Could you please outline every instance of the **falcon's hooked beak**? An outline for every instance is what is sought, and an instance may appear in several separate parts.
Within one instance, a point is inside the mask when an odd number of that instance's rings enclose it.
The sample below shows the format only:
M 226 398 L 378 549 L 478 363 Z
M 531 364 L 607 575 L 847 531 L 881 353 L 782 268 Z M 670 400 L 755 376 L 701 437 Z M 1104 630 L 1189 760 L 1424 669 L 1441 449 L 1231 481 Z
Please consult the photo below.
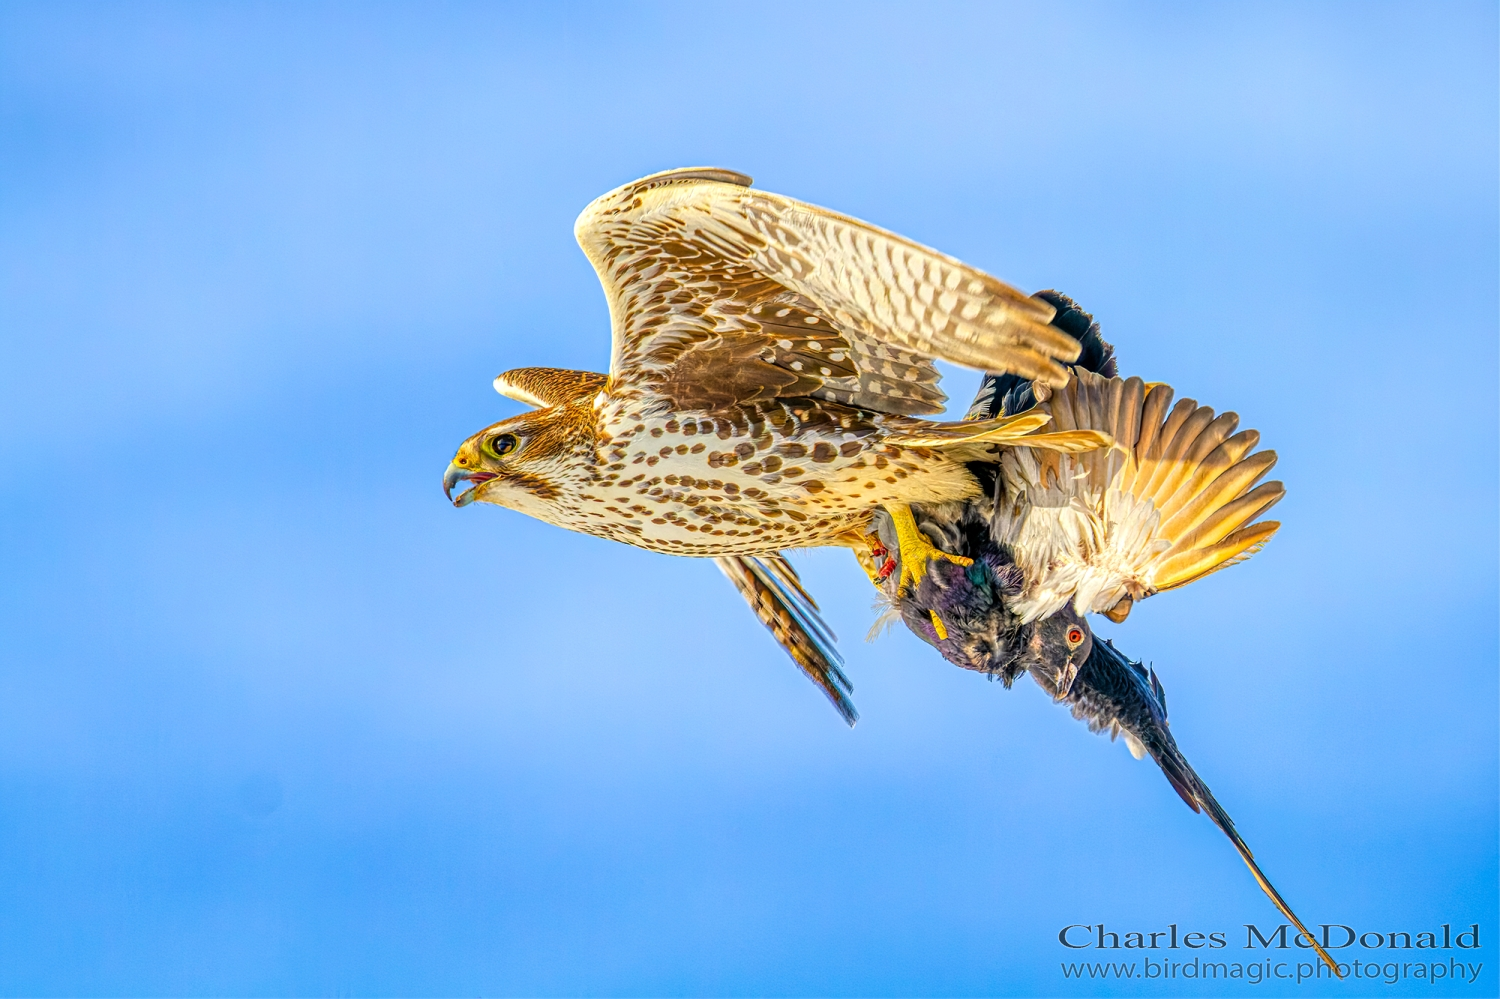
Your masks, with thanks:
M 464 507 L 472 501 L 479 486 L 485 482 L 497 477 L 497 473 L 472 470 L 451 461 L 444 475 L 443 483 L 445 494 L 455 507 Z M 454 486 L 463 481 L 471 482 L 471 487 L 454 498 L 453 493 Z

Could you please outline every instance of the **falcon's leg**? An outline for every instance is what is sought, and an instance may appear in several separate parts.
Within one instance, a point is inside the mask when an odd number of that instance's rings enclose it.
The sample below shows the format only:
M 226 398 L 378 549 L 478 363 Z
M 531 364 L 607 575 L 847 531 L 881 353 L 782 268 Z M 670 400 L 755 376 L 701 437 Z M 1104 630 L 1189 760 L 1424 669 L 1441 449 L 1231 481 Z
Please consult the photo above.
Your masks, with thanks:
M 919 529 L 907 504 L 887 504 L 885 509 L 892 519 L 899 547 L 900 576 L 897 592 L 905 592 L 908 583 L 915 584 L 926 572 L 927 563 L 934 558 L 942 558 L 962 566 L 973 565 L 973 559 L 944 552 L 935 547 Z
M 860 566 L 866 573 L 872 583 L 878 590 L 893 567 L 889 553 L 873 530 L 860 529 L 843 535 L 839 540 L 853 552 Z M 883 566 L 876 563 L 878 558 L 887 559 Z

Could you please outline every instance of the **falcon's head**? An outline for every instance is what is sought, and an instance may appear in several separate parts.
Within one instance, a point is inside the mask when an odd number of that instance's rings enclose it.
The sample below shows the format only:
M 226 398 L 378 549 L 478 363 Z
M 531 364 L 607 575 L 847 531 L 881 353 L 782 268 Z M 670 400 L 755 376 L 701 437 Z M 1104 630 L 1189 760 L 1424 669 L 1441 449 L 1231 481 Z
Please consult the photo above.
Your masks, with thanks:
M 585 449 L 573 406 L 558 406 L 536 410 L 493 424 L 463 442 L 447 469 L 443 481 L 445 492 L 457 508 L 477 500 L 513 509 L 544 520 L 554 520 L 555 500 L 564 493 Z M 471 486 L 454 497 L 454 487 L 466 481 Z

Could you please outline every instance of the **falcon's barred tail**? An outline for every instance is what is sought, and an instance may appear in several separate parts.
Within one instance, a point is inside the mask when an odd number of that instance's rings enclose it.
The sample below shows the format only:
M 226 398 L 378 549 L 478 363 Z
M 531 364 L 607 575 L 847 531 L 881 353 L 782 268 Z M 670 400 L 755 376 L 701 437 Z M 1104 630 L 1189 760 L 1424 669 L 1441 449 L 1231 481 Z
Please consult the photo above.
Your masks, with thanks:
M 1096 637 L 1091 653 L 1062 699 L 1070 705 L 1074 716 L 1087 722 L 1092 730 L 1125 735 L 1133 754 L 1149 752 L 1177 793 L 1196 812 L 1204 812 L 1230 840 L 1268 898 L 1308 941 L 1338 978 L 1338 966 L 1297 917 L 1260 868 L 1231 819 L 1177 747 L 1168 725 L 1164 691 L 1155 673 L 1126 658 L 1107 641 Z
M 802 670 L 825 694 L 850 727 L 858 720 L 858 714 L 848 695 L 854 689 L 842 669 L 844 661 L 836 647 L 836 637 L 820 616 L 817 605 L 803 587 L 793 568 L 781 557 L 732 556 L 715 558 L 715 562 L 745 598 L 757 616 Z

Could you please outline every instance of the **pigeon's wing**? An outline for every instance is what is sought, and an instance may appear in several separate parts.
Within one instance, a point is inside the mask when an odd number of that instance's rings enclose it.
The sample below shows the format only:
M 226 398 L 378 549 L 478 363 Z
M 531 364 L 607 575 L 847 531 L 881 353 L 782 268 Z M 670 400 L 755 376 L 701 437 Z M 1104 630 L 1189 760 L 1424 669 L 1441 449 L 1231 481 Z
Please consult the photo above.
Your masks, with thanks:
M 836 637 L 821 618 L 817 605 L 803 587 L 793 568 L 781 557 L 734 556 L 715 559 L 721 569 L 745 598 L 757 616 L 802 670 L 825 694 L 847 723 L 852 726 L 859 717 L 848 695 L 854 689 L 842 669 L 844 662 L 836 647 Z
M 1063 386 L 1068 375 L 1061 363 L 1079 357 L 1079 343 L 1048 325 L 1055 308 L 948 256 L 849 217 L 750 187 L 750 178 L 724 169 L 696 168 L 670 171 L 632 182 L 595 200 L 578 218 L 574 234 L 600 277 L 613 319 L 610 395 L 637 404 L 659 403 L 661 409 L 715 409 L 775 398 L 812 397 L 885 413 L 914 416 L 939 412 L 944 402 L 934 358 L 992 371 L 1010 371 L 1052 386 Z
M 1101 612 L 1121 621 L 1134 601 L 1182 585 L 1250 556 L 1277 531 L 1278 522 L 1255 520 L 1285 494 L 1281 482 L 1257 483 L 1276 462 L 1274 451 L 1252 452 L 1260 438 L 1255 430 L 1236 431 L 1239 418 L 1233 412 L 1219 415 L 1187 398 L 1173 406 L 1170 386 L 1100 376 L 1076 369 L 1069 384 L 1038 405 L 1056 431 L 1102 429 L 1117 441 L 1114 448 L 1078 454 L 1013 446 L 1004 450 L 992 531 L 997 541 L 1010 547 L 1027 580 L 1024 594 L 1011 606 L 1026 622 L 1048 617 L 1070 601 L 1078 613 Z

